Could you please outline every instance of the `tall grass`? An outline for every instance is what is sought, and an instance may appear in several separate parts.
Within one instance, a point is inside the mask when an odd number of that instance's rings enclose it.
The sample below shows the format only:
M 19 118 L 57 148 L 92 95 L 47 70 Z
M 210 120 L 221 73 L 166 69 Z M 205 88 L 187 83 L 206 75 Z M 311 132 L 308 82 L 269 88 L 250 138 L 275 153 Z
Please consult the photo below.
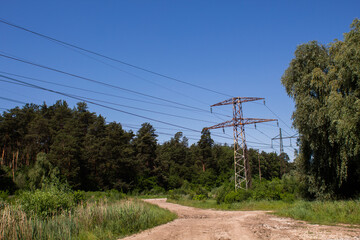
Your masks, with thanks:
M 176 218 L 175 214 L 150 204 L 135 200 L 126 200 L 109 203 L 105 201 L 89 203 L 85 206 L 79 206 L 73 211 L 64 211 L 60 214 L 45 218 L 40 218 L 35 215 L 27 214 L 18 206 L 7 205 L 1 210 L 0 235 L 0 239 L 28 240 L 33 239 L 56 239 L 116 239 L 172 220 Z
M 295 219 L 308 221 L 312 223 L 327 224 L 335 224 L 339 223 L 348 224 L 353 224 L 360 225 L 360 201 L 317 201 L 313 202 L 301 201 L 296 202 L 290 207 L 278 210 L 275 214 L 286 217 L 290 217 Z
M 213 199 L 200 201 L 190 200 L 184 197 L 177 200 L 172 199 L 168 199 L 168 202 L 177 203 L 182 205 L 206 209 L 229 210 L 264 210 L 273 211 L 272 213 L 279 216 L 294 218 L 294 219 L 307 221 L 311 223 L 324 224 L 332 225 L 333 224 L 351 224 L 360 225 L 360 201 L 313 201 L 315 202 L 307 201 L 297 201 L 293 202 L 262 200 L 258 201 L 250 200 L 228 204 L 229 203 L 223 203 L 219 204 Z

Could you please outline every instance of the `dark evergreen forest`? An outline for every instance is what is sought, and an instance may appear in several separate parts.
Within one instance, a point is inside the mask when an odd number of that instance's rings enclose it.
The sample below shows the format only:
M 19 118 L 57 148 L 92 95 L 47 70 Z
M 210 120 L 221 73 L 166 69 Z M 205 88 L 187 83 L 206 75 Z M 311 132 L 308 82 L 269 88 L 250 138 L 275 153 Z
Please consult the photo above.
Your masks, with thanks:
M 57 178 L 67 182 L 73 189 L 84 190 L 102 190 L 115 189 L 125 192 L 132 191 L 150 193 L 160 192 L 181 187 L 185 183 L 197 185 L 210 189 L 231 181 L 233 177 L 233 146 L 214 144 L 209 131 L 203 130 L 199 141 L 189 146 L 188 139 L 180 132 L 176 133 L 170 140 L 162 144 L 157 143 L 156 129 L 150 123 L 144 123 L 136 133 L 132 131 L 125 131 L 120 123 L 113 122 L 107 123 L 104 117 L 88 110 L 86 103 L 80 102 L 72 109 L 66 102 L 58 100 L 53 106 L 28 104 L 21 108 L 17 107 L 4 112 L 0 117 L 0 147 L 1 153 L 0 190 L 35 189 L 40 187 L 45 179 Z M 267 179 L 280 178 L 282 174 L 291 170 L 293 164 L 288 162 L 287 155 L 278 155 L 274 153 L 258 152 L 252 148 L 248 150 L 253 178 L 259 177 L 259 159 L 262 178 Z

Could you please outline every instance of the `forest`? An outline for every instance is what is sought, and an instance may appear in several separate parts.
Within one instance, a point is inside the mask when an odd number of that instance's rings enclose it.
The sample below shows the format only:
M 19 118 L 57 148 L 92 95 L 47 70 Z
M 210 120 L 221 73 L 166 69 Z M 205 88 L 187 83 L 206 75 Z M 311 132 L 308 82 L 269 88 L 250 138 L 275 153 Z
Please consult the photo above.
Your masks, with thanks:
M 145 193 L 163 193 L 169 190 L 179 188 L 185 183 L 200 186 L 209 190 L 229 182 L 233 181 L 233 146 L 214 144 L 209 130 L 203 130 L 200 139 L 195 143 L 189 146 L 188 139 L 180 132 L 176 133 L 171 139 L 162 144 L 158 144 L 156 130 L 151 124 L 145 122 L 137 132 L 126 131 L 122 128 L 121 123 L 109 122 L 102 116 L 89 111 L 85 102 L 79 102 L 76 107 L 72 108 L 64 100 L 59 100 L 53 106 L 29 104 L 4 111 L 0 118 L 1 167 L 0 190 L 13 192 L 17 189 L 34 190 L 41 187 L 44 180 L 54 178 L 60 179 L 68 184 L 73 190 L 98 191 L 114 189 L 126 193 L 132 192 Z M 294 168 L 287 155 L 283 154 L 260 152 L 249 148 L 248 152 L 253 178 L 259 178 L 259 166 L 262 179 L 280 178 Z

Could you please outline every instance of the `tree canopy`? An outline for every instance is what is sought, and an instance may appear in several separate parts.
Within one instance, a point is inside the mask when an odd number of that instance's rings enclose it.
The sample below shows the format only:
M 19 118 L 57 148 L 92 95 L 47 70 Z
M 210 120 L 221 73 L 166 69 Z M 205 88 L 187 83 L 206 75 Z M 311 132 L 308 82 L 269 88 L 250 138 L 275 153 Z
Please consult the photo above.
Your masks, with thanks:
M 216 187 L 233 179 L 233 146 L 215 144 L 208 130 L 203 130 L 199 141 L 189 146 L 189 142 L 182 132 L 177 132 L 169 141 L 159 144 L 157 138 L 156 129 L 149 123 L 144 123 L 135 135 L 132 131 L 125 131 L 120 123 L 113 122 L 107 123 L 105 118 L 89 111 L 85 103 L 79 103 L 72 110 L 65 101 L 58 101 L 53 106 L 29 104 L 6 111 L 0 116 L 0 149 L 1 153 L 0 166 L 0 182 L 5 183 L 9 191 L 14 191 L 16 186 L 10 183 L 15 182 L 18 188 L 31 189 L 40 187 L 45 178 L 55 177 L 67 182 L 73 189 L 90 190 L 102 190 L 115 189 L 126 192 L 131 191 L 147 191 L 166 190 L 178 188 L 185 184 L 194 184 L 209 188 Z M 280 177 L 280 161 L 281 157 L 274 153 L 261 152 L 260 157 L 263 178 L 270 179 Z M 251 166 L 256 174 L 258 167 L 258 156 L 256 151 L 250 150 L 251 156 Z
M 300 153 L 296 161 L 305 192 L 309 197 L 332 198 L 352 197 L 359 193 L 360 175 L 360 19 L 355 19 L 351 25 L 351 31 L 344 34 L 344 39 L 335 41 L 327 45 L 314 41 L 298 46 L 295 52 L 295 56 L 286 70 L 281 80 L 289 96 L 294 100 L 296 109 L 293 114 L 293 125 L 299 132 Z

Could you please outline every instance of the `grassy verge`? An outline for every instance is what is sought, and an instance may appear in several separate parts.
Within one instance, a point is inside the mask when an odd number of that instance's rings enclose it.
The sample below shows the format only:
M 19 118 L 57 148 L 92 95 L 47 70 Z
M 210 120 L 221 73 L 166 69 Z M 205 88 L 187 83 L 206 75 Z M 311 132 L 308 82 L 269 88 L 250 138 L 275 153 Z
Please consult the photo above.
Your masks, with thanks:
M 65 211 L 60 214 L 45 218 L 41 218 L 24 212 L 19 206 L 5 205 L 0 212 L 0 239 L 20 239 L 24 240 L 33 239 L 102 239 L 115 239 L 147 229 L 170 221 L 176 218 L 176 215 L 159 207 L 136 200 L 125 200 L 109 203 L 105 201 L 89 203 L 83 206 L 79 206 L 73 211 Z
M 300 220 L 304 220 L 312 223 L 333 225 L 331 224 L 345 224 L 360 225 L 360 201 L 329 201 L 325 202 L 315 201 L 316 202 L 297 201 L 292 206 L 283 209 L 279 209 L 275 214 L 280 216 L 289 217 Z
M 293 203 L 289 203 L 281 201 L 246 201 L 234 203 L 228 204 L 230 203 L 225 203 L 217 204 L 216 200 L 211 199 L 199 201 L 185 199 L 181 199 L 177 200 L 168 199 L 168 203 L 169 202 L 177 203 L 182 205 L 205 209 L 229 210 L 241 210 L 245 211 L 260 210 L 277 210 L 285 208 L 287 208 L 293 205 Z
M 177 203 L 182 205 L 206 209 L 229 210 L 268 210 L 273 211 L 273 214 L 280 216 L 294 218 L 294 219 L 307 221 L 311 223 L 332 225 L 337 224 L 343 224 L 360 225 L 360 201 L 327 201 L 323 202 L 317 201 L 312 202 L 306 201 L 296 201 L 291 203 L 282 201 L 246 201 L 229 204 L 223 203 L 217 204 L 215 200 L 208 200 L 198 201 L 181 198 L 177 200 L 168 199 L 169 202 Z
M 164 195 L 143 195 L 131 196 L 131 195 L 129 196 L 137 199 L 156 199 L 163 198 L 167 198 L 167 195 L 163 194 Z

